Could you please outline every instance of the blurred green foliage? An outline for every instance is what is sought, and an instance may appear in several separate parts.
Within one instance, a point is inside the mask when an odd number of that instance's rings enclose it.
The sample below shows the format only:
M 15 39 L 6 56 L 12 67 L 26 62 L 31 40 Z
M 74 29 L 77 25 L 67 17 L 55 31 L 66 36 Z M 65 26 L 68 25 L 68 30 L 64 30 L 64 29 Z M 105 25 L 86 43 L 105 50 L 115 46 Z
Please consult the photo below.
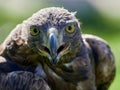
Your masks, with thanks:
M 120 54 L 120 44 L 119 40 L 120 36 L 120 17 L 116 19 L 115 19 L 111 17 L 109 19 L 107 15 L 103 15 L 89 3 L 82 0 L 79 1 L 79 2 L 76 0 L 69 0 L 71 1 L 65 0 L 60 0 L 62 1 L 56 0 L 36 0 L 37 1 L 29 0 L 21 0 L 19 3 L 19 0 L 2 0 L 0 2 L 1 7 L 0 5 L 0 43 L 2 43 L 2 42 L 8 34 L 17 24 L 22 23 L 22 21 L 26 19 L 31 16 L 34 12 L 36 12 L 40 9 L 46 7 L 55 6 L 64 7 L 70 11 L 77 11 L 76 17 L 78 18 L 81 23 L 81 29 L 83 33 L 87 33 L 96 35 L 101 37 L 107 41 L 110 45 L 113 52 L 115 56 L 117 69 L 116 77 L 109 90 L 120 90 L 120 84 L 119 86 L 120 78 Z M 9 4 L 10 1 L 13 2 Z M 7 4 L 5 3 L 6 1 L 7 3 Z M 12 4 L 12 9 L 11 7 Z M 14 3 L 15 2 L 17 3 Z

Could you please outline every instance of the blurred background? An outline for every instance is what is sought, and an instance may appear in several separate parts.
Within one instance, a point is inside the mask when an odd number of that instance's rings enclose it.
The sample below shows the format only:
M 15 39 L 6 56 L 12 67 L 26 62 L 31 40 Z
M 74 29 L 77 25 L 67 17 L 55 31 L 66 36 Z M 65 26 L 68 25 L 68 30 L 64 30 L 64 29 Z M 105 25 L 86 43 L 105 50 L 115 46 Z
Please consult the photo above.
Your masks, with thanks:
M 82 24 L 81 26 L 82 32 L 83 33 L 87 33 L 96 35 L 104 39 L 110 44 L 111 48 L 114 53 L 116 61 L 117 70 L 116 77 L 109 90 L 120 90 L 120 84 L 119 86 L 120 80 L 120 54 L 119 56 L 120 52 L 120 0 L 0 0 L 0 43 L 2 43 L 2 42 L 9 33 L 17 24 L 22 23 L 22 21 L 26 19 L 39 10 L 39 9 L 47 7 L 56 6 L 63 7 L 67 9 L 72 12 L 77 11 L 76 17 L 77 17 Z

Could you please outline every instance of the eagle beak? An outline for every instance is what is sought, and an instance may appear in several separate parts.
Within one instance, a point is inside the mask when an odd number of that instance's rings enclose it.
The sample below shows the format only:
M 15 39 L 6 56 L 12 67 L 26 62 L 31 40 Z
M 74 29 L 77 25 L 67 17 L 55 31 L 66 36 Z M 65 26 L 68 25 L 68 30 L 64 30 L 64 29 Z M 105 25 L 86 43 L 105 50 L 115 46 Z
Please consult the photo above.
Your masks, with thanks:
M 56 59 L 57 55 L 57 39 L 55 33 L 50 33 L 49 37 L 49 41 L 50 53 L 52 60 L 51 61 L 53 65 L 56 65 L 58 61 L 57 59 L 56 61 L 57 57 Z
M 67 53 L 68 50 L 70 46 L 70 43 L 68 42 L 65 43 L 61 42 L 60 44 L 59 39 L 61 38 L 57 38 L 57 36 L 55 32 L 53 32 L 49 34 L 49 46 L 50 54 L 51 58 L 49 58 L 51 62 L 51 63 L 54 67 L 60 60 L 60 57 L 64 55 L 66 53 Z
M 58 37 L 58 33 L 56 29 L 57 28 L 50 28 L 48 31 L 48 39 L 46 40 L 48 40 L 46 45 L 42 44 L 38 45 L 38 48 L 41 55 L 47 56 L 52 66 L 56 66 L 58 62 L 59 62 L 61 57 L 69 51 L 70 43 L 68 42 L 63 42 L 62 37 L 62 36 L 60 33 Z

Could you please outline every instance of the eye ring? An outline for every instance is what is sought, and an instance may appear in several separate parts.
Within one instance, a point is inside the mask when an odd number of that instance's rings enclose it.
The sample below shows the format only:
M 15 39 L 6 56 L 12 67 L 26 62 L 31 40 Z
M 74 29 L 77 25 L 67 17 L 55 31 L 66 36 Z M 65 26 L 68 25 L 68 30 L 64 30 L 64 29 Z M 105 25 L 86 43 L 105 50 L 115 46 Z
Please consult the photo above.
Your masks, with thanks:
M 73 33 L 75 30 L 75 25 L 73 24 L 71 25 L 67 25 L 65 28 L 65 30 L 69 33 Z
M 36 27 L 31 27 L 30 30 L 30 34 L 33 36 L 35 36 L 39 34 L 40 32 L 38 28 Z

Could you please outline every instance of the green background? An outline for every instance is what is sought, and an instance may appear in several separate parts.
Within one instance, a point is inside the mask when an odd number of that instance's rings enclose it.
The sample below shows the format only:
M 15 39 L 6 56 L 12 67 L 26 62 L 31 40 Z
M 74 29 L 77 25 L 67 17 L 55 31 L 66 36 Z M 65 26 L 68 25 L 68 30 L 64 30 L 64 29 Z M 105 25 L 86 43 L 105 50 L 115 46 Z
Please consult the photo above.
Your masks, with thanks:
M 100 2 L 94 2 L 94 0 L 0 0 L 0 43 L 2 43 L 2 42 L 9 33 L 17 24 L 22 23 L 22 21 L 26 19 L 36 12 L 40 9 L 45 7 L 56 6 L 63 7 L 67 9 L 72 12 L 77 11 L 76 17 L 78 18 L 81 23 L 81 27 L 82 33 L 87 33 L 96 35 L 106 40 L 109 44 L 110 45 L 113 52 L 116 60 L 116 64 L 117 70 L 115 79 L 111 86 L 109 90 L 120 90 L 120 68 L 120 46 L 120 8 L 118 4 L 120 2 L 119 0 L 115 0 L 118 1 L 117 3 L 113 3 L 115 2 L 114 0 L 112 1 L 106 0 L 105 2 L 101 2 L 104 0 L 97 0 Z M 112 7 L 114 8 L 109 8 Z

